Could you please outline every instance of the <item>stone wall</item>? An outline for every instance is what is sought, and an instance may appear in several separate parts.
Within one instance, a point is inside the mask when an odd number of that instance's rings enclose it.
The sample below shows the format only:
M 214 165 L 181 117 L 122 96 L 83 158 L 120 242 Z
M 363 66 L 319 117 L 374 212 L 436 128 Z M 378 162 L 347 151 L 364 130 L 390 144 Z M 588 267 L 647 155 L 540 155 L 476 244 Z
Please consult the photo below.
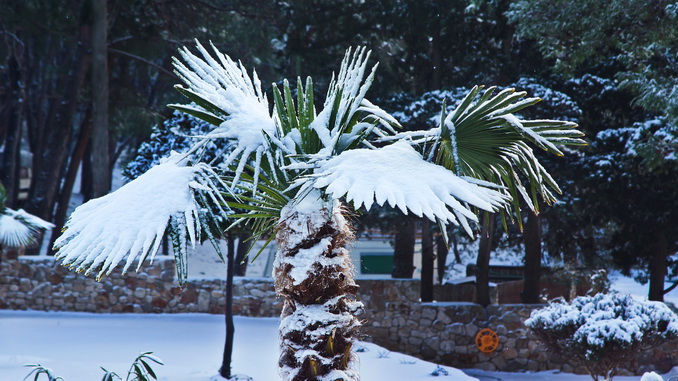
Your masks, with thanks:
M 576 369 L 558 355 L 545 352 L 523 323 L 533 310 L 542 305 L 492 305 L 485 308 L 475 304 L 445 302 L 419 303 L 419 280 L 374 279 L 357 281 L 361 288 L 358 296 L 365 304 L 363 339 L 374 342 L 391 350 L 408 353 L 426 360 L 460 368 L 511 371 L 558 369 L 567 372 L 585 373 L 584 369 Z M 223 313 L 225 280 L 196 280 L 188 282 L 183 288 L 176 283 L 173 260 L 163 258 L 150 265 L 145 265 L 140 273 L 131 272 L 123 277 L 118 270 L 100 282 L 55 264 L 51 258 L 36 259 L 25 257 L 19 260 L 6 260 L 0 263 L 0 309 L 21 309 L 100 312 L 174 313 L 179 312 L 203 312 L 217 314 Z M 234 311 L 237 315 L 267 317 L 278 316 L 282 307 L 282 301 L 276 298 L 271 278 L 234 278 Z M 619 374 L 639 373 L 656 369 L 666 372 L 678 362 L 678 342 L 673 342 L 639 355 L 638 360 Z M 499 335 L 499 347 L 490 354 L 481 353 L 475 345 L 475 337 L 480 329 L 490 328 Z M 439 287 L 435 292 L 438 301 L 447 291 Z
M 368 320 L 363 329 L 366 339 L 392 350 L 410 354 L 428 361 L 460 368 L 476 368 L 486 370 L 511 371 L 539 371 L 555 369 L 570 373 L 587 374 L 585 369 L 574 366 L 557 354 L 547 352 L 524 323 L 534 309 L 543 309 L 544 305 L 495 304 L 484 308 L 477 304 L 462 302 L 419 303 L 419 280 L 397 280 L 379 281 L 362 280 L 360 298 L 365 303 Z M 651 370 L 658 370 L 665 373 L 678 363 L 678 340 L 639 354 L 635 362 L 619 370 L 618 375 L 638 375 Z M 494 352 L 487 354 L 480 352 L 475 343 L 477 332 L 487 327 L 499 335 L 499 346 Z M 436 288 L 436 300 L 448 290 Z
M 214 279 L 189 281 L 181 288 L 176 280 L 173 260 L 166 258 L 157 259 L 152 265 L 144 265 L 139 273 L 130 271 L 123 277 L 119 268 L 98 282 L 91 276 L 77 273 L 55 263 L 52 258 L 36 259 L 24 256 L 21 260 L 7 260 L 0 263 L 0 309 L 26 309 L 52 311 L 75 311 L 109 313 L 134 312 L 141 313 L 161 313 L 202 312 L 216 314 L 223 313 L 225 306 L 225 280 Z M 272 317 L 279 316 L 283 302 L 276 298 L 271 279 L 263 278 L 238 278 L 234 278 L 234 313 L 241 316 Z

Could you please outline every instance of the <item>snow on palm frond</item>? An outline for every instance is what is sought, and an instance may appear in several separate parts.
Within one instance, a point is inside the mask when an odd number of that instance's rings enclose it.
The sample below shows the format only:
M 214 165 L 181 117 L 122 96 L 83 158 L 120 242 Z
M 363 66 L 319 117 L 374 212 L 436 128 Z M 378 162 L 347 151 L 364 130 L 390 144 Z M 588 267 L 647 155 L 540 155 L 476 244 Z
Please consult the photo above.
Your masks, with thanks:
M 16 248 L 21 247 L 29 247 L 35 245 L 40 237 L 42 230 L 47 230 L 52 229 L 54 225 L 26 212 L 22 208 L 16 211 L 6 207 L 0 216 L 0 246 Z
M 233 142 L 233 150 L 224 161 L 224 166 L 238 162 L 234 184 L 237 182 L 250 156 L 254 154 L 255 168 L 259 168 L 262 158 L 266 153 L 270 159 L 269 137 L 275 142 L 275 124 L 269 112 L 269 103 L 261 88 L 261 83 L 254 70 L 251 78 L 241 63 L 236 64 L 230 57 L 220 52 L 212 45 L 216 59 L 198 42 L 197 47 L 203 58 L 194 55 L 186 47 L 179 50 L 186 64 L 174 57 L 174 65 L 179 76 L 188 87 L 176 86 L 177 90 L 194 102 L 194 105 L 168 105 L 171 107 L 198 117 L 217 126 L 214 130 L 202 137 L 208 139 L 224 138 Z
M 63 261 L 65 265 L 87 273 L 98 270 L 98 277 L 109 274 L 124 257 L 128 256 L 123 273 L 130 267 L 134 260 L 139 259 L 137 270 L 148 256 L 152 261 L 159 248 L 168 225 L 173 239 L 175 256 L 180 280 L 186 279 L 186 248 L 189 240 L 193 247 L 203 232 L 212 240 L 208 222 L 217 223 L 218 217 L 210 210 L 214 207 L 219 215 L 226 214 L 220 205 L 225 204 L 219 190 L 220 180 L 210 167 L 202 163 L 191 166 L 183 164 L 185 156 L 175 154 L 136 179 L 110 194 L 87 202 L 76 209 L 65 226 L 64 233 L 55 241 L 56 258 Z
M 393 133 L 392 125 L 400 125 L 391 115 L 363 98 L 373 81 L 375 72 L 378 65 L 374 66 L 366 79 L 365 72 L 367 65 L 367 61 L 371 53 L 364 48 L 358 48 L 353 54 L 349 48 L 344 56 L 338 76 L 331 81 L 323 109 L 313 121 L 310 127 L 315 130 L 324 147 L 320 153 L 328 156 L 342 152 L 346 149 L 355 147 L 355 141 L 363 142 L 370 145 L 363 139 L 372 132 L 382 136 L 386 135 L 378 125 Z M 366 115 L 356 123 L 354 119 L 357 112 L 364 112 Z
M 462 179 L 443 167 L 426 161 L 406 142 L 399 141 L 394 144 L 377 149 L 356 149 L 344 152 L 330 159 L 317 162 L 314 174 L 306 180 L 305 186 L 324 189 L 325 193 L 336 199 L 344 197 L 358 208 L 362 206 L 369 210 L 375 201 L 379 206 L 387 202 L 393 207 L 397 207 L 404 213 L 411 212 L 420 217 L 425 216 L 434 221 L 439 220 L 444 223 L 460 224 L 471 234 L 468 220 L 477 222 L 477 217 L 468 205 L 489 211 L 495 211 L 503 206 L 509 199 L 498 191 Z

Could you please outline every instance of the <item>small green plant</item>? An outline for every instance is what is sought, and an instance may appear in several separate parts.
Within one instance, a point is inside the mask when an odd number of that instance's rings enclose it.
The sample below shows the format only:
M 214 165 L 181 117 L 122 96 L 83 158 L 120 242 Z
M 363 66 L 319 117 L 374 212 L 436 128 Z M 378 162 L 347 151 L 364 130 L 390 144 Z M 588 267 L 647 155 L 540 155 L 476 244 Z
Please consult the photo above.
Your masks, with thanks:
M 157 380 L 157 376 L 152 368 L 151 363 L 164 365 L 160 359 L 152 355 L 153 352 L 143 352 L 136 357 L 127 373 L 127 376 L 124 381 L 145 381 Z M 28 364 L 25 366 L 33 368 L 29 374 L 23 379 L 25 380 L 34 375 L 33 381 L 38 381 L 41 374 L 47 376 L 47 381 L 66 381 L 61 377 L 55 376 L 50 368 L 46 368 L 39 364 Z M 101 367 L 105 373 L 101 381 L 123 381 L 121 376 L 114 372 Z
M 365 346 L 358 344 L 355 347 L 355 352 L 362 353 L 369 351 Z
M 380 350 L 379 352 L 378 350 L 377 357 L 380 358 L 389 358 L 390 356 L 390 351 L 386 350 Z
M 450 373 L 439 365 L 436 365 L 436 369 L 430 374 L 433 376 L 448 376 L 449 374 Z
M 50 368 L 46 368 L 38 364 L 27 364 L 26 367 L 30 367 L 34 368 L 31 371 L 24 379 L 25 380 L 34 375 L 33 381 L 37 381 L 41 375 L 46 375 L 48 381 L 64 381 L 63 377 L 55 376 Z

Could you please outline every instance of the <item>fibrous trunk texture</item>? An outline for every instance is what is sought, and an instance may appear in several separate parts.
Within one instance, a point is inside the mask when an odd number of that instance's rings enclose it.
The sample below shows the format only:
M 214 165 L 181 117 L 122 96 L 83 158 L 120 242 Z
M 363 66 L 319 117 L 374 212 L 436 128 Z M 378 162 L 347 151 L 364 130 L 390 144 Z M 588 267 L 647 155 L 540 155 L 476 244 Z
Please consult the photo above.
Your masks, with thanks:
M 287 206 L 283 211 L 277 237 L 278 248 L 274 272 L 276 293 L 285 298 L 279 331 L 281 351 L 279 362 L 279 371 L 283 381 L 348 381 L 359 380 L 352 348 L 360 323 L 356 316 L 362 309 L 362 303 L 355 301 L 354 296 L 358 288 L 353 277 L 353 268 L 348 250 L 344 247 L 352 240 L 353 235 L 338 202 L 328 204 L 320 200 Z

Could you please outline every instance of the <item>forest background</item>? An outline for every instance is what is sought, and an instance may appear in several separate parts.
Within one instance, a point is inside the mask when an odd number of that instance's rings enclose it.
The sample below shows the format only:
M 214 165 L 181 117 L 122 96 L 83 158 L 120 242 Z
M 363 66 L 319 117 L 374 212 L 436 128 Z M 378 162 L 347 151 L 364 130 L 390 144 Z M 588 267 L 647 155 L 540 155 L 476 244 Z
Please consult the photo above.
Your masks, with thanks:
M 367 46 L 381 65 L 368 97 L 398 118 L 405 128 L 435 127 L 443 100 L 453 106 L 470 86 L 480 84 L 513 87 L 543 99 L 528 116 L 576 121 L 590 145 L 569 150 L 564 157 L 538 156 L 564 190 L 557 203 L 535 216 L 526 212 L 513 217 L 516 223 L 498 227 L 482 238 L 480 248 L 487 256 L 499 245 L 525 245 L 527 263 L 541 261 L 544 254 L 574 268 L 614 268 L 648 282 L 650 299 L 663 300 L 665 279 L 678 273 L 678 58 L 678 3 L 667 0 L 648 2 L 641 0 L 454 0 L 423 2 L 414 0 L 314 1 L 144 0 L 1 0 L 0 29 L 0 180 L 8 192 L 7 207 L 20 208 L 56 224 L 53 240 L 63 226 L 79 168 L 84 200 L 107 194 L 115 164 L 127 165 L 153 131 L 159 152 L 143 152 L 153 158 L 166 149 L 161 140 L 176 132 L 172 112 L 166 105 L 181 100 L 172 86 L 179 82 L 170 65 L 179 47 L 208 41 L 249 67 L 255 66 L 264 84 L 308 75 L 314 78 L 317 89 L 324 89 L 348 46 Z M 434 228 L 385 207 L 362 214 L 357 223 L 360 228 L 377 227 L 393 234 L 395 247 L 394 277 L 412 277 L 411 247 L 418 229 L 424 239 L 422 281 L 433 284 L 433 249 L 438 245 L 438 260 L 444 264 L 447 251 Z M 32 152 L 32 182 L 25 201 L 18 198 L 21 150 Z M 452 242 L 467 238 L 451 231 Z M 143 168 L 133 167 L 126 172 L 131 176 Z

